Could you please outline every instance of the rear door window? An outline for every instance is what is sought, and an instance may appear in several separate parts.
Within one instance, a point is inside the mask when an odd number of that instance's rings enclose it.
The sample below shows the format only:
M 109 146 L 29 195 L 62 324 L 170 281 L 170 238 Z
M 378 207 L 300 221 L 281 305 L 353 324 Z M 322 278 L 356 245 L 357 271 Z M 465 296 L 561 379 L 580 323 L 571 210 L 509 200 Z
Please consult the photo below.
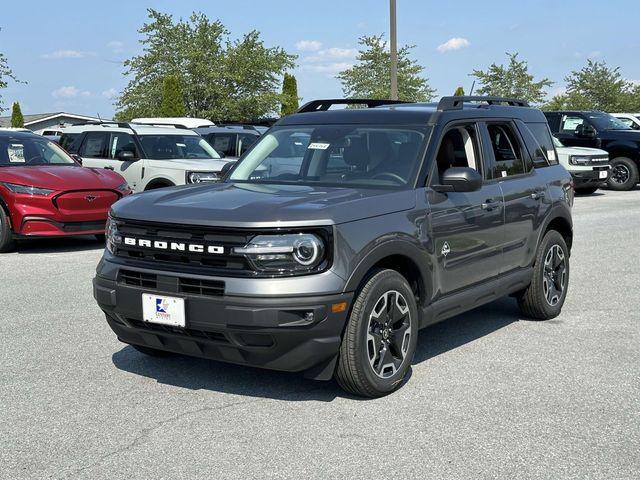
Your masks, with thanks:
M 487 125 L 487 129 L 491 148 L 494 158 L 493 164 L 489 170 L 489 178 L 495 179 L 524 174 L 527 170 L 525 164 L 524 152 L 516 135 L 509 123 L 492 123 Z
M 226 156 L 236 156 L 236 139 L 237 135 L 230 133 L 214 133 L 209 135 L 208 140 L 210 144 L 217 152 L 225 155 Z
M 561 120 L 561 124 L 560 133 L 569 134 L 575 134 L 576 130 L 580 124 L 581 125 L 585 126 L 586 124 L 585 120 L 582 117 L 575 115 L 563 115 Z
M 105 132 L 88 132 L 82 145 L 80 153 L 80 157 L 93 158 L 108 158 L 108 134 Z

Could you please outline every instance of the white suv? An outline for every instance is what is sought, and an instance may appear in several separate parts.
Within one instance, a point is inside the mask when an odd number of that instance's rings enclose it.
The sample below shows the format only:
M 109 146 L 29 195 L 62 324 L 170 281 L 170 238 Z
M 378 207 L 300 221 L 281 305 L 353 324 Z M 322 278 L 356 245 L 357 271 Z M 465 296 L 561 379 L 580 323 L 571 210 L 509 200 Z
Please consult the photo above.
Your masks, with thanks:
M 115 171 L 124 177 L 134 192 L 190 183 L 217 181 L 223 166 L 227 163 L 201 136 L 191 130 L 180 128 L 154 127 L 124 123 L 105 123 L 77 125 L 65 128 L 59 144 L 70 153 L 77 156 L 84 166 L 94 168 L 103 168 Z
M 611 115 L 620 120 L 626 125 L 635 130 L 640 130 L 640 113 L 611 113 Z
M 576 193 L 581 194 L 593 194 L 599 187 L 599 185 L 607 181 L 610 171 L 609 155 L 607 151 L 593 148 L 581 147 L 568 147 L 563 144 L 555 137 L 552 138 L 559 157 L 559 162 L 571 175 L 573 180 Z

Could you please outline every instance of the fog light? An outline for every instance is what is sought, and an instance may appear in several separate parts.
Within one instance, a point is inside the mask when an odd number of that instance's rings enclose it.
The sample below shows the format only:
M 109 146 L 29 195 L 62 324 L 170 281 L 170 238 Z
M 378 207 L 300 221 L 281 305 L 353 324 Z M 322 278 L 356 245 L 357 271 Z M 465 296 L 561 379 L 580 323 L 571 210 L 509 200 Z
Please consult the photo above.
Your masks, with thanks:
M 340 313 L 346 311 L 347 306 L 347 302 L 345 300 L 344 302 L 336 303 L 331 306 L 331 309 L 332 313 Z

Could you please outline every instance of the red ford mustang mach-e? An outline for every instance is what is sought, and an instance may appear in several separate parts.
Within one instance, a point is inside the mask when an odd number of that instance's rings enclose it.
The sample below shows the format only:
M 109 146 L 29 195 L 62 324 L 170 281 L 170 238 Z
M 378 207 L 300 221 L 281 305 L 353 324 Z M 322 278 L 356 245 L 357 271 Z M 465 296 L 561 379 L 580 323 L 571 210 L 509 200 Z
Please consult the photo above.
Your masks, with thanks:
M 16 239 L 42 236 L 103 235 L 108 212 L 113 203 L 131 192 L 123 177 L 113 171 L 84 168 L 76 162 L 59 146 L 43 137 L 34 134 L 11 131 L 0 131 L 0 253 L 13 249 Z

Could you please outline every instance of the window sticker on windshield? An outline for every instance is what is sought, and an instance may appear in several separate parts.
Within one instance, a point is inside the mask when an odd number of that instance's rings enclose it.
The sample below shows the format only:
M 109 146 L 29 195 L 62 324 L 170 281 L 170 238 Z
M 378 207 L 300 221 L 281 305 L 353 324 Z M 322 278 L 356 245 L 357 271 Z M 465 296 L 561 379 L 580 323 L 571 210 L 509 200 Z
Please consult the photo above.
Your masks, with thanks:
M 175 144 L 179 147 L 186 148 L 186 144 L 184 143 L 177 143 Z
M 555 152 L 553 149 L 548 149 L 547 152 L 547 156 L 548 160 L 552 161 L 556 161 L 556 157 Z
M 8 158 L 11 163 L 25 163 L 24 150 L 24 146 L 21 144 L 10 144 L 8 147 Z
M 322 150 L 326 150 L 331 145 L 328 143 L 319 143 L 315 142 L 317 143 L 310 143 L 307 148 L 310 149 Z

